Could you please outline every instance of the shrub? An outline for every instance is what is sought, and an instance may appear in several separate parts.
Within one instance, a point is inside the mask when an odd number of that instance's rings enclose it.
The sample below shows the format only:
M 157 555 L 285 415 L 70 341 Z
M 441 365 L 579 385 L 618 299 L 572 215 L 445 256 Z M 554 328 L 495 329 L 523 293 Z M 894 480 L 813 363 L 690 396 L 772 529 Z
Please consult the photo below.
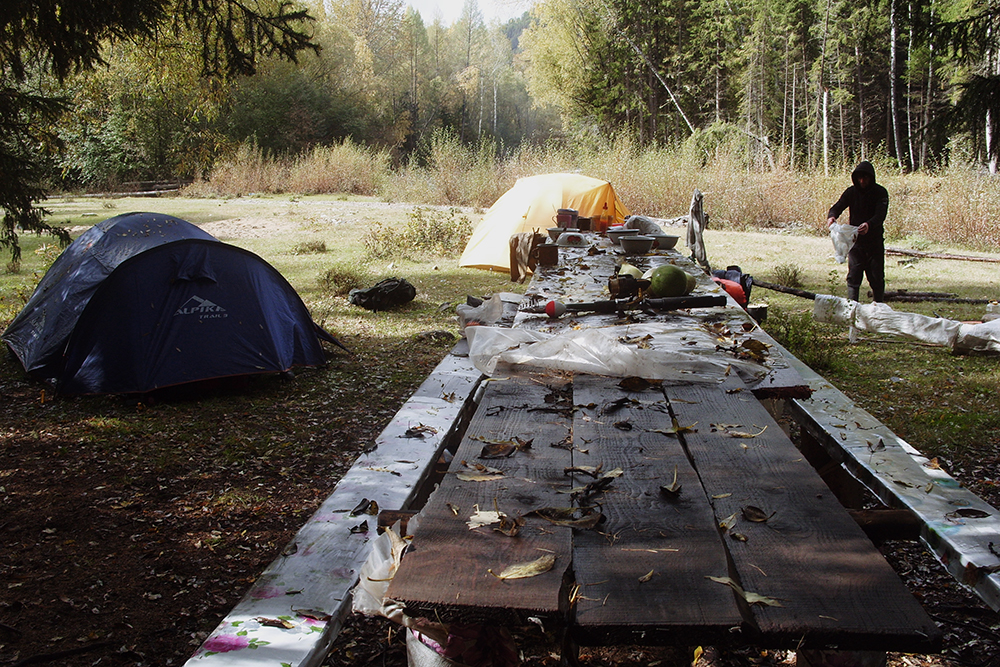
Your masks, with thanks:
M 295 255 L 314 254 L 324 253 L 328 250 L 324 241 L 318 241 L 314 240 L 300 243 L 295 245 L 292 249 L 291 254 Z
M 352 264 L 340 263 L 332 266 L 319 276 L 318 281 L 320 289 L 335 296 L 346 296 L 352 289 L 367 287 L 372 277 L 367 271 Z
M 778 265 L 773 268 L 774 279 L 777 284 L 789 287 L 799 288 L 803 286 L 802 275 L 802 270 L 797 265 L 788 263 Z
M 796 357 L 813 369 L 819 371 L 831 368 L 835 358 L 834 349 L 828 337 L 824 336 L 821 327 L 812 317 L 811 312 L 793 313 L 772 305 L 763 326 L 768 333 Z
M 366 253 L 373 258 L 382 258 L 401 255 L 414 251 L 424 254 L 448 255 L 462 251 L 470 238 L 473 228 L 471 220 L 457 209 L 438 210 L 420 207 L 415 207 L 409 214 L 408 220 L 402 230 L 382 222 L 375 222 L 365 233 L 362 238 Z

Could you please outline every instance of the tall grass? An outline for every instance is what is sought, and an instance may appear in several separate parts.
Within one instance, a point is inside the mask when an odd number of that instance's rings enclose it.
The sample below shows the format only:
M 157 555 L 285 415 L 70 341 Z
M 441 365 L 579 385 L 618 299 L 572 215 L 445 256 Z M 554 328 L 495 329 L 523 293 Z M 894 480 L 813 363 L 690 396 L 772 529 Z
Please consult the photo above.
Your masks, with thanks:
M 687 213 L 695 188 L 703 192 L 711 228 L 741 231 L 765 228 L 797 229 L 809 233 L 826 234 L 826 211 L 850 183 L 849 170 L 833 174 L 791 171 L 778 159 L 774 170 L 749 169 L 738 140 L 710 128 L 677 147 L 641 147 L 626 138 L 578 145 L 524 146 L 503 157 L 489 142 L 466 147 L 454 135 L 439 131 L 429 143 L 421 163 L 393 169 L 387 152 L 365 148 L 347 141 L 337 146 L 317 148 L 295 158 L 269 158 L 251 143 L 240 147 L 230 160 L 219 163 L 208 181 L 192 186 L 191 192 L 235 197 L 252 193 L 344 193 L 419 204 L 487 208 L 520 177 L 553 172 L 579 172 L 610 181 L 631 212 L 670 219 Z M 890 213 L 885 226 L 889 243 L 917 237 L 978 251 L 1000 251 L 1000 180 L 962 166 L 943 173 L 904 175 L 893 171 L 889 160 L 877 160 L 878 180 L 890 192 Z

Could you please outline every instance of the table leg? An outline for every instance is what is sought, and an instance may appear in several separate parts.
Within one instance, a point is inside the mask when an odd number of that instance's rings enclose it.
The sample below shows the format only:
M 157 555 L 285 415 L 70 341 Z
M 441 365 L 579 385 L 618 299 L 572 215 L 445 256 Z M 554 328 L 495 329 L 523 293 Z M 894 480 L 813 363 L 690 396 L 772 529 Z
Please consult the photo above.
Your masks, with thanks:
M 886 652 L 880 651 L 815 650 L 802 649 L 797 652 L 796 667 L 886 667 Z

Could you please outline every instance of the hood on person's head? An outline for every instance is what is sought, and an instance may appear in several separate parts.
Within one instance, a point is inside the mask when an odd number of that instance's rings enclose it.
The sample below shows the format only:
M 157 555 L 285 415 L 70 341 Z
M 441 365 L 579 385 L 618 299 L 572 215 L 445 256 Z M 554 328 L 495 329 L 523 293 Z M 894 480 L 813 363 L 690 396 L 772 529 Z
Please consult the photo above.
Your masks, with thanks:
M 859 186 L 858 179 L 859 175 L 869 175 L 872 185 L 876 182 L 874 166 L 870 162 L 866 161 L 860 162 L 852 173 L 852 181 L 855 186 Z

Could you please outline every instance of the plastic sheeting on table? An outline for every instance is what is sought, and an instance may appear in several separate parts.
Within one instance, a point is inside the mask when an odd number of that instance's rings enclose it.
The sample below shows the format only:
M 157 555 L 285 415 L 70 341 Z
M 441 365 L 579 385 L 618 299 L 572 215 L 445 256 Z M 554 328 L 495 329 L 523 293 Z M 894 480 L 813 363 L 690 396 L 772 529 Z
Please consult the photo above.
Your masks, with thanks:
M 759 381 L 768 371 L 763 365 L 716 351 L 718 339 L 708 332 L 696 331 L 681 327 L 671 328 L 659 323 L 614 326 L 597 329 L 575 329 L 553 334 L 523 329 L 507 329 L 491 327 L 471 327 L 466 330 L 470 345 L 470 358 L 477 369 L 489 376 L 504 374 L 514 368 L 556 370 L 620 377 L 636 376 L 673 383 L 719 383 L 734 369 L 746 382 Z M 649 335 L 649 349 L 642 349 L 619 340 L 640 338 Z

